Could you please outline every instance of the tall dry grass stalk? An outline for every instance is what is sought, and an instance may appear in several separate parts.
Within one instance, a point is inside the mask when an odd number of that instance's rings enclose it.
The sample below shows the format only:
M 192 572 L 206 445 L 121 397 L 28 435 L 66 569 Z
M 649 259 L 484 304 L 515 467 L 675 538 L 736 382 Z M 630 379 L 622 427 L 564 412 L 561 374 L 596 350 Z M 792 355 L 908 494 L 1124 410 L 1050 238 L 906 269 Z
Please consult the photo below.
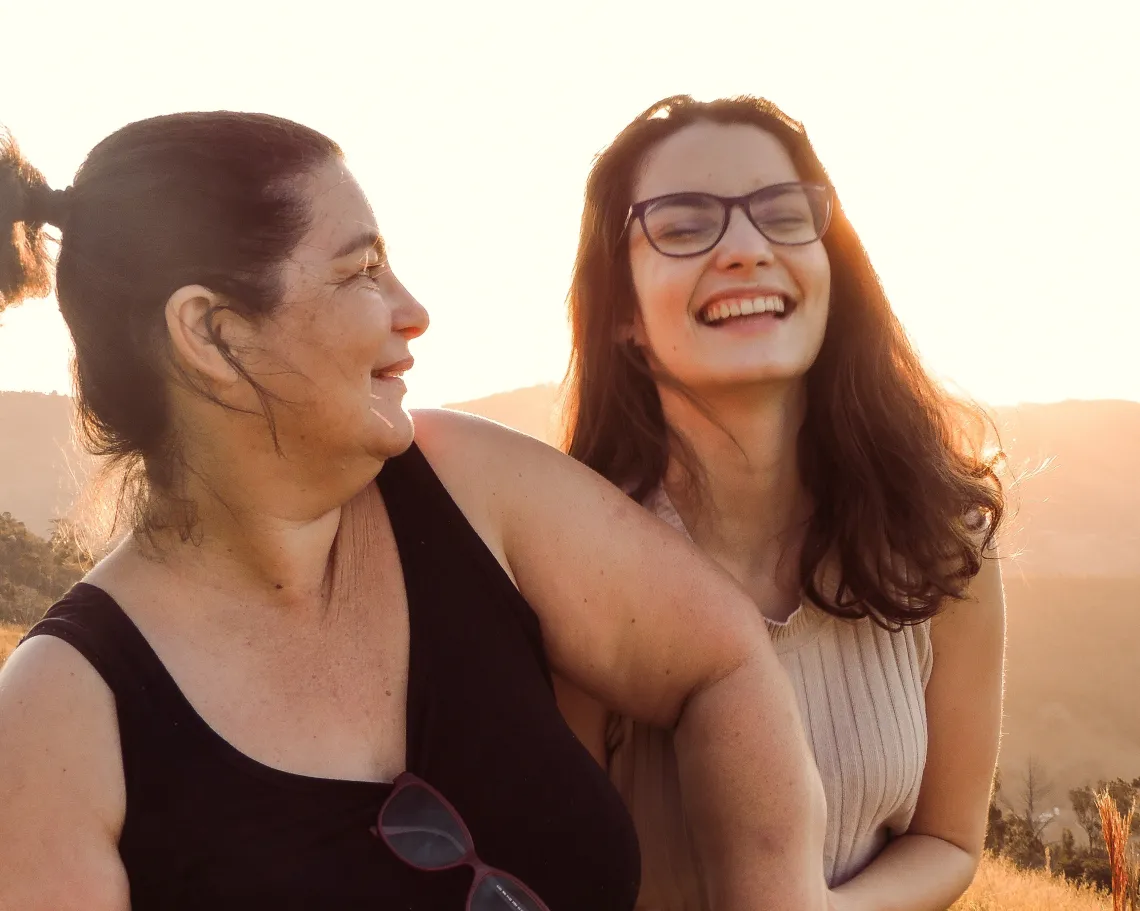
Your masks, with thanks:
M 1137 911 L 1138 907 L 1135 857 L 1130 850 L 1131 827 L 1136 810 L 1135 798 L 1128 812 L 1122 816 L 1110 792 L 1106 789 L 1093 795 L 1101 820 L 1103 834 L 1111 867 L 1111 876 L 1113 903 L 1113 911 Z

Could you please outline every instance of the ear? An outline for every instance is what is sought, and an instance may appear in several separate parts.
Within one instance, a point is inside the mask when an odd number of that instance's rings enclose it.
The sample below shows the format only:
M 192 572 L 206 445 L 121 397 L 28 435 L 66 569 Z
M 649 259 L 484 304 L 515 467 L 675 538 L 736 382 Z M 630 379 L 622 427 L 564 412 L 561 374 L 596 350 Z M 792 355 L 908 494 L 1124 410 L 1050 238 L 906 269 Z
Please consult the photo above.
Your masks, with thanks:
M 200 285 L 188 285 L 180 288 L 171 295 L 165 306 L 165 319 L 174 357 L 185 370 L 210 382 L 224 386 L 239 382 L 241 378 L 226 359 L 219 343 L 224 340 L 232 344 L 243 332 L 245 321 L 228 307 L 217 293 Z
M 617 333 L 617 342 L 624 344 L 629 344 L 643 348 L 648 346 L 648 341 L 639 307 L 634 312 L 632 321 L 620 327 Z

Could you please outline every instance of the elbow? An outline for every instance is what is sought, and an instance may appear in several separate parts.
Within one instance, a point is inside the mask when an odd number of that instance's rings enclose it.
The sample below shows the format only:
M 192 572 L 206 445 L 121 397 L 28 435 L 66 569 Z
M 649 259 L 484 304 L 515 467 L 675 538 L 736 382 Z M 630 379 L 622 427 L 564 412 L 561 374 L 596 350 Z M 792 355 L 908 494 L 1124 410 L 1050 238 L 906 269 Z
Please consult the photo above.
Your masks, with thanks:
M 943 843 L 960 857 L 963 863 L 969 865 L 971 878 L 976 871 L 980 863 L 984 848 L 984 831 L 980 833 L 964 833 L 925 831 L 917 830 L 912 826 L 908 833 L 921 835 Z
M 906 834 L 928 839 L 933 844 L 941 846 L 944 868 L 958 871 L 958 876 L 961 881 L 961 890 L 964 891 L 977 873 L 984 850 L 984 832 L 976 836 L 974 834 L 938 832 L 916 830 L 913 826 Z
M 962 853 L 965 860 L 965 865 L 967 869 L 969 881 L 972 881 L 979 868 L 983 852 L 984 844 L 984 837 L 975 843 L 971 843 L 965 846 L 961 845 L 955 845 Z

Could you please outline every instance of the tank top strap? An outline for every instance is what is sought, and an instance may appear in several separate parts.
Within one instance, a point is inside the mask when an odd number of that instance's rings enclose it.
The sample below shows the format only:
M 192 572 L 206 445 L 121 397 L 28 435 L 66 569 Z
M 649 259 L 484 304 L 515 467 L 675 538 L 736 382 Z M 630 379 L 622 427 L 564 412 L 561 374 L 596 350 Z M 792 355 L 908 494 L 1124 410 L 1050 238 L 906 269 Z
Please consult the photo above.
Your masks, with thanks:
M 24 640 L 49 634 L 68 643 L 93 667 L 110 689 L 115 701 L 123 766 L 129 783 L 154 775 L 149 758 L 164 751 L 181 749 L 184 735 L 202 723 L 155 652 L 134 623 L 111 596 L 96 586 L 80 582 L 51 607 L 41 620 L 30 629 Z
M 137 627 L 112 597 L 97 586 L 79 581 L 48 610 L 42 619 L 29 630 L 22 641 L 42 635 L 51 635 L 68 643 L 92 665 L 112 691 L 121 711 L 137 701 L 151 701 L 174 695 L 177 687 L 158 657 Z
M 431 624 L 431 639 L 441 635 L 438 622 L 454 629 L 455 601 L 479 602 L 480 612 L 491 610 L 501 619 L 522 627 L 548 679 L 549 675 L 538 617 L 458 505 L 417 445 L 413 443 L 409 450 L 387 462 L 377 479 L 399 550 L 409 605 L 416 602 L 413 623 Z

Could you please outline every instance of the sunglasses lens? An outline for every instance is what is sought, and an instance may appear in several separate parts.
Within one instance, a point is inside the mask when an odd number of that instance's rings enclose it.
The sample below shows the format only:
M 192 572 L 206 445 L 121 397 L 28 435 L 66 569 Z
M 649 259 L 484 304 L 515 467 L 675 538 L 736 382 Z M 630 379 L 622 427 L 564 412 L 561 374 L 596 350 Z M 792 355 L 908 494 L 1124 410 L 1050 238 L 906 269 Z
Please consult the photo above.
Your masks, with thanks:
M 490 874 L 480 881 L 472 896 L 470 907 L 471 911 L 547 911 L 545 905 L 526 887 L 515 878 L 502 874 Z
M 456 864 L 470 852 L 471 848 L 463 829 L 451 812 L 428 789 L 412 784 L 396 792 L 385 806 L 379 820 L 380 831 L 391 848 L 404 862 L 421 869 L 429 870 L 445 868 Z

